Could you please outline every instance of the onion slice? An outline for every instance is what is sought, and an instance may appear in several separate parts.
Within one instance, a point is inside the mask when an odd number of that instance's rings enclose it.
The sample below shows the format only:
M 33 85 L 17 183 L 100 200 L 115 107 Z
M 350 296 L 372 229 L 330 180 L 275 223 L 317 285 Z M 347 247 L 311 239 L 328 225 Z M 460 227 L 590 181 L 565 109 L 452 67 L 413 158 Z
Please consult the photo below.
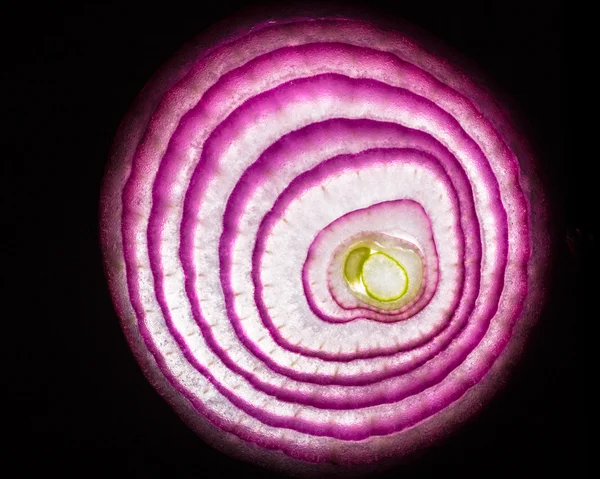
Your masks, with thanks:
M 524 141 L 489 93 L 460 70 L 405 34 L 356 19 L 307 17 L 258 23 L 208 46 L 204 41 L 166 67 L 145 90 L 119 132 L 101 197 L 102 246 L 111 294 L 133 351 L 154 385 L 199 435 L 230 454 L 276 468 L 321 474 L 335 465 L 369 465 L 400 457 L 442 436 L 475 412 L 498 387 L 543 302 L 548 240 L 543 190 L 535 173 L 536 165 Z

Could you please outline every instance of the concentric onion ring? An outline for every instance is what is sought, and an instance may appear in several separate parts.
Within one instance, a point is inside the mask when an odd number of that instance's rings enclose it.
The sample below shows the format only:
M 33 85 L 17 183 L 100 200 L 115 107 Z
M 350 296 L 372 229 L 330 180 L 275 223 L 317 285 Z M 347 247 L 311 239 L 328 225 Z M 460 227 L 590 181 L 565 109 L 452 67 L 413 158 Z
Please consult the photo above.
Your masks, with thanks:
M 143 96 L 140 105 L 123 125 L 102 194 L 102 243 L 111 292 L 132 347 L 151 380 L 197 432 L 235 455 L 232 444 L 244 446 L 249 459 L 290 464 L 362 464 L 402 455 L 452 427 L 490 394 L 517 344 L 514 339 L 536 315 L 542 292 L 531 287 L 543 278 L 547 253 L 535 245 L 546 238 L 543 206 L 532 206 L 531 196 L 541 194 L 525 147 L 491 97 L 459 71 L 404 35 L 357 20 L 304 18 L 259 24 L 209 48 L 198 48 L 184 66 L 169 67 Z

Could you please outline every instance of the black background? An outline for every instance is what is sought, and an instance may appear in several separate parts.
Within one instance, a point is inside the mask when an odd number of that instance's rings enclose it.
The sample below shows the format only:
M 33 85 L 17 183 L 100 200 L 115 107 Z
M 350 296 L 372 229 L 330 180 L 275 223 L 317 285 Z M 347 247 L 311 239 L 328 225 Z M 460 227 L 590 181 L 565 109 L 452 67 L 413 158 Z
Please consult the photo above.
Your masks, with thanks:
M 106 476 L 125 474 L 136 477 L 207 477 L 216 473 L 233 477 L 277 477 L 269 472 L 232 460 L 202 443 L 177 417 L 147 383 L 129 350 L 112 307 L 103 275 L 97 223 L 99 188 L 112 139 L 119 123 L 145 82 L 180 46 L 213 23 L 235 13 L 240 5 L 222 0 L 215 6 L 187 6 L 173 2 L 122 6 L 91 4 L 42 8 L 24 5 L 3 16 L 6 39 L 3 44 L 4 119 L 11 123 L 3 128 L 8 144 L 2 164 L 5 278 L 6 307 L 5 324 L 20 326 L 17 334 L 7 336 L 9 358 L 3 371 L 13 409 L 6 419 L 16 426 L 10 440 L 23 471 L 31 467 L 68 477 L 71 473 Z M 581 478 L 587 453 L 584 395 L 581 383 L 587 362 L 582 351 L 591 287 L 590 273 L 597 223 L 592 214 L 590 171 L 585 157 L 570 155 L 567 148 L 562 8 L 559 3 L 456 1 L 450 2 L 396 2 L 393 12 L 381 2 L 368 2 L 373 8 L 406 18 L 469 57 L 512 98 L 547 173 L 552 193 L 556 245 L 550 302 L 510 383 L 475 420 L 416 460 L 389 473 L 387 477 L 460 473 L 469 477 L 500 473 L 517 477 L 562 472 Z

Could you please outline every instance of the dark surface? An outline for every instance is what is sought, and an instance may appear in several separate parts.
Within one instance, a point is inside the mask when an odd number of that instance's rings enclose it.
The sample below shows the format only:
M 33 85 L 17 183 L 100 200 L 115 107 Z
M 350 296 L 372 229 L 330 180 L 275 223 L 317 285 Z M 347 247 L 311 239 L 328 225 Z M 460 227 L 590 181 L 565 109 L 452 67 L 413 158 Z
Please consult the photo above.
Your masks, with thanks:
M 5 375 L 16 429 L 8 436 L 23 472 L 31 467 L 64 476 L 76 472 L 82 476 L 199 477 L 215 474 L 232 477 L 276 477 L 253 466 L 234 461 L 210 448 L 189 431 L 143 377 L 129 350 L 112 307 L 104 279 L 98 242 L 97 213 L 99 187 L 111 142 L 120 121 L 149 77 L 182 45 L 215 21 L 234 13 L 236 6 L 227 1 L 207 10 L 164 3 L 160 6 L 85 6 L 38 9 L 26 5 L 3 18 L 9 35 L 4 43 L 4 119 L 9 121 L 7 157 L 2 160 L 3 211 L 8 214 L 3 241 L 5 295 L 5 315 L 5 323 L 18 326 L 18 334 L 5 336 L 10 351 Z M 412 463 L 389 473 L 386 477 L 459 473 L 469 478 L 498 472 L 515 477 L 556 473 L 583 478 L 586 455 L 587 413 L 582 384 L 587 363 L 581 338 L 594 316 L 585 310 L 591 303 L 591 262 L 597 258 L 597 221 L 592 214 L 589 159 L 566 154 L 566 124 L 561 11 L 557 2 L 483 2 L 454 1 L 436 5 L 426 2 L 397 6 L 397 12 L 472 59 L 514 99 L 553 186 L 554 218 L 558 234 L 550 304 L 507 388 L 475 420 Z

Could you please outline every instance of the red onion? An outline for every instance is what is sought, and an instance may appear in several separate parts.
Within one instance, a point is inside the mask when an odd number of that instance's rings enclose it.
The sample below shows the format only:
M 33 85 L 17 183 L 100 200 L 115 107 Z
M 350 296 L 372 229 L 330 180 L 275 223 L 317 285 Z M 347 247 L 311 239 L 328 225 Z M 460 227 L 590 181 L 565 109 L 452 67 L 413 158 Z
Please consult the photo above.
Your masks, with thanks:
M 302 466 L 321 473 L 334 464 L 357 465 L 397 458 L 440 437 L 476 411 L 497 388 L 544 298 L 543 280 L 547 258 L 546 209 L 527 146 L 490 94 L 459 70 L 404 34 L 354 19 L 297 18 L 256 24 L 212 45 L 188 50 L 159 74 L 121 126 L 102 194 L 102 245 L 112 296 L 130 343 L 149 379 L 198 434 L 231 454 L 288 470 Z

